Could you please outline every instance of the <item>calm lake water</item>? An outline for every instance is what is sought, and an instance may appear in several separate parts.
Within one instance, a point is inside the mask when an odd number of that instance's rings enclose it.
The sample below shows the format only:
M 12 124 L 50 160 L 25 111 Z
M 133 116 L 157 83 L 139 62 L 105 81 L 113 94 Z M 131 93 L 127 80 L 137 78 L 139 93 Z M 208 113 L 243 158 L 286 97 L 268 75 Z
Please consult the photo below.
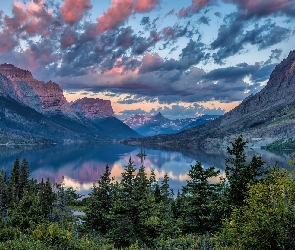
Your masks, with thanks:
M 160 150 L 144 149 L 147 155 L 143 161 L 135 155 L 140 152 L 140 148 L 122 145 L 92 145 L 76 144 L 78 145 L 56 146 L 51 148 L 35 150 L 31 150 L 20 148 L 9 148 L 4 146 L 0 147 L 0 167 L 8 174 L 11 170 L 16 156 L 20 157 L 20 161 L 25 157 L 29 163 L 31 173 L 31 177 L 35 178 L 40 181 L 49 178 L 52 182 L 61 183 L 64 176 L 66 186 L 75 188 L 81 194 L 88 194 L 94 184 L 104 172 L 106 164 L 109 165 L 112 175 L 119 181 L 122 172 L 130 157 L 138 168 L 143 164 L 146 168 L 147 173 L 154 169 L 157 177 L 162 179 L 166 172 L 170 178 L 170 186 L 176 192 L 184 186 L 188 178 L 187 174 L 190 169 L 190 165 L 194 165 L 197 160 L 202 162 L 205 167 L 214 165 L 223 172 L 225 167 L 224 162 L 226 155 L 221 151 L 217 150 L 210 154 L 202 152 L 197 152 L 193 153 L 189 152 L 177 152 Z M 286 164 L 289 158 L 288 154 L 280 153 L 273 153 L 262 150 L 248 150 L 247 154 L 250 158 L 254 153 L 261 155 L 266 162 L 272 166 L 278 161 L 280 167 L 291 168 Z

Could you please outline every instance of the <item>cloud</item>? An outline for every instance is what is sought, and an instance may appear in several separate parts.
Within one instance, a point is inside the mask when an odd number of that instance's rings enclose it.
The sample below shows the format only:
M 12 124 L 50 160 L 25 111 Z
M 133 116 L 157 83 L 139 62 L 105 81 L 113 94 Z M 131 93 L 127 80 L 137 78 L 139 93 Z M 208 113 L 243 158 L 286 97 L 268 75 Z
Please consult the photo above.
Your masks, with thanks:
M 76 43 L 78 39 L 78 35 L 76 33 L 72 28 L 67 28 L 69 29 L 65 29 L 61 35 L 60 41 L 60 45 L 62 49 L 64 49 L 71 46 L 72 45 Z
M 156 7 L 159 3 L 159 0 L 138 0 L 136 4 L 135 3 L 134 11 L 137 12 L 146 12 L 150 11 Z
M 203 24 L 205 24 L 209 26 L 210 18 L 205 16 L 203 16 L 199 18 L 198 23 Z
M 72 24 L 79 22 L 84 16 L 86 12 L 92 8 L 92 4 L 91 4 L 90 0 L 64 0 L 64 5 L 60 8 L 60 12 L 61 10 L 63 20 L 67 23 Z
M 206 7 L 206 6 L 210 4 L 211 0 L 192 0 L 192 5 L 186 8 L 183 8 L 179 11 L 178 16 L 182 18 L 183 17 L 189 17 L 198 12 L 202 9 Z
M 137 114 L 139 115 L 143 115 L 148 117 L 153 116 L 161 112 L 164 117 L 174 120 L 177 119 L 190 118 L 194 118 L 199 115 L 201 114 L 220 115 L 224 113 L 224 110 L 220 109 L 221 108 L 209 107 L 205 107 L 196 103 L 190 105 L 178 103 L 178 104 L 159 106 L 161 107 L 154 108 L 149 111 L 141 110 L 143 109 L 128 109 L 123 111 L 116 115 L 121 119 L 123 119 L 128 118 Z
M 266 16 L 276 13 L 283 13 L 287 15 L 293 16 L 295 15 L 294 0 L 266 0 L 268 1 L 262 0 L 225 0 L 225 2 L 234 3 L 238 5 L 238 6 L 241 10 L 245 10 L 247 13 L 248 18 L 252 17 L 253 16 L 261 16 L 259 17 Z
M 265 68 L 259 65 L 238 65 L 233 68 L 227 68 L 216 70 L 206 73 L 204 70 L 193 67 L 188 71 L 177 70 L 163 71 L 159 74 L 158 70 L 138 75 L 132 74 L 118 76 L 112 75 L 108 76 L 102 75 L 98 77 L 97 75 L 81 77 L 78 79 L 70 82 L 70 86 L 78 88 L 86 88 L 90 91 L 101 91 L 106 90 L 121 93 L 127 93 L 137 96 L 133 99 L 145 98 L 141 100 L 153 102 L 155 97 L 161 103 L 174 103 L 180 101 L 194 103 L 194 102 L 209 101 L 213 99 L 225 102 L 239 101 L 245 98 L 249 94 L 245 91 L 248 90 L 252 93 L 256 93 L 261 87 L 259 82 L 253 82 L 251 86 L 243 79 L 247 76 L 252 79 L 251 76 L 255 74 L 256 80 L 262 80 L 257 78 L 259 70 L 262 76 L 262 72 Z
M 193 65 L 197 64 L 203 59 L 207 56 L 204 52 L 204 44 L 196 42 L 191 39 L 185 48 L 182 49 L 182 53 L 180 54 L 180 58 L 179 60 L 171 59 L 167 60 L 163 60 L 157 53 L 153 54 L 146 53 L 143 58 L 142 63 L 142 65 L 140 69 L 140 73 L 145 73 L 155 71 L 163 70 L 167 71 L 174 70 L 186 70 L 192 66 Z
M 11 51 L 14 47 L 18 45 L 18 41 L 17 40 L 14 36 L 10 36 L 10 35 L 4 33 L 0 33 L 0 54 L 3 54 Z
M 230 15 L 226 18 L 230 21 L 228 25 L 224 24 L 220 26 L 217 37 L 211 44 L 211 50 L 218 50 L 213 55 L 214 61 L 219 64 L 222 64 L 225 59 L 238 53 L 242 53 L 245 46 L 249 44 L 252 45 L 257 46 L 258 50 L 260 50 L 268 48 L 283 41 L 288 39 L 291 31 L 287 28 L 282 27 L 273 22 L 266 20 L 264 24 L 255 24 L 254 28 L 246 30 L 247 27 L 243 16 Z
M 280 49 L 273 49 L 275 50 L 271 50 L 271 54 L 269 58 L 264 64 L 267 65 L 273 62 L 273 61 L 277 61 L 278 62 L 281 55 L 283 51 Z
M 19 2 L 14 2 L 12 5 L 12 17 L 5 16 L 4 19 L 5 24 L 4 25 L 4 31 L 9 34 L 14 35 L 18 35 L 20 38 L 28 36 L 31 37 L 40 34 L 46 36 L 46 31 L 50 25 L 52 25 L 55 19 L 52 9 L 48 8 L 46 4 L 45 5 L 45 0 L 38 1 L 33 1 L 26 4 L 23 4 Z
M 98 23 L 97 28 L 97 33 L 100 34 L 108 30 L 111 30 L 116 28 L 120 25 L 124 23 L 128 18 L 130 16 L 135 13 L 146 12 L 148 12 L 155 8 L 159 3 L 159 0 L 140 0 L 136 1 L 132 0 L 112 0 L 112 5 L 101 17 L 97 18 Z

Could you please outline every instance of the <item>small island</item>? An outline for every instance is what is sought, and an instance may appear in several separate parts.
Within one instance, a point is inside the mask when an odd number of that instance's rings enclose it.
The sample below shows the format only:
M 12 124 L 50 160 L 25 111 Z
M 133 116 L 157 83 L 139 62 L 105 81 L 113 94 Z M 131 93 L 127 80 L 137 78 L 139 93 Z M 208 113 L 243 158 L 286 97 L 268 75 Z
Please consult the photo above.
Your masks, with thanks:
M 145 153 L 145 149 L 144 152 L 141 147 L 141 152 L 136 155 L 138 157 L 142 160 L 141 161 L 145 160 L 145 157 L 148 155 Z

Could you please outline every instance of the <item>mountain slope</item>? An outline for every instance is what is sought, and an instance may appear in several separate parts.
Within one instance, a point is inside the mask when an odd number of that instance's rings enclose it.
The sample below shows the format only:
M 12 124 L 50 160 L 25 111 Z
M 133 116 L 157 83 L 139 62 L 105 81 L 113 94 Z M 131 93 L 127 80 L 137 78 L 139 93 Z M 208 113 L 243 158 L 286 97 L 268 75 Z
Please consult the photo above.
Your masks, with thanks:
M 229 138 L 236 136 L 241 133 L 251 142 L 256 145 L 264 145 L 281 138 L 286 139 L 295 137 L 295 51 L 291 51 L 288 57 L 281 62 L 273 71 L 267 84 L 260 92 L 247 98 L 238 106 L 229 112 L 219 118 L 198 127 L 192 128 L 175 135 L 157 136 L 140 140 L 131 140 L 124 143 L 133 144 L 158 145 L 169 148 L 174 148 L 203 149 L 208 150 L 221 144 Z

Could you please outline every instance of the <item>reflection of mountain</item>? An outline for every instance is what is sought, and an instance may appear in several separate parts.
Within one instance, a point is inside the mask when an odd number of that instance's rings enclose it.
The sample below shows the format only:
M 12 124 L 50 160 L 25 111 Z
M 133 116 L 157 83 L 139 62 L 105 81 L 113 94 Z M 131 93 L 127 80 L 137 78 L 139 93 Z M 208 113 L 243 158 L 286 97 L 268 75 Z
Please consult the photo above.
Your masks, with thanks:
M 14 161 L 17 155 L 21 159 L 25 158 L 28 160 L 31 172 L 38 173 L 38 177 L 43 178 L 51 177 L 52 180 L 60 181 L 63 175 L 69 176 L 76 179 L 81 182 L 86 181 L 97 181 L 100 175 L 104 173 L 106 163 L 110 165 L 110 169 L 114 163 L 120 159 L 120 155 L 128 154 L 130 152 L 135 148 L 131 147 L 127 147 L 123 145 L 112 144 L 108 145 L 95 145 L 75 144 L 77 145 L 63 146 L 58 146 L 47 149 L 28 152 L 18 152 L 9 156 L 2 157 L 0 161 L 0 165 L 7 173 L 11 170 Z M 55 176 L 58 172 L 59 177 Z

